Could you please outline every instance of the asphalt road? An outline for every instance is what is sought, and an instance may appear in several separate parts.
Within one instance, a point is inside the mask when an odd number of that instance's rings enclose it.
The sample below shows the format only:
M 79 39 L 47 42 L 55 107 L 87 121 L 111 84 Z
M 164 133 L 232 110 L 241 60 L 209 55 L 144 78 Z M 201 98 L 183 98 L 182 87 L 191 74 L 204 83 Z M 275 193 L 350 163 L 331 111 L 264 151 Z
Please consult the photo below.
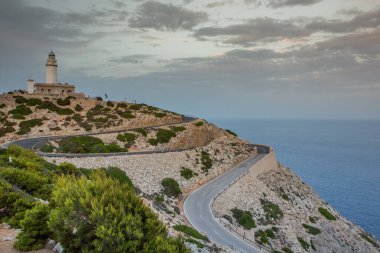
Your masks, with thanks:
M 221 243 L 221 244 L 230 246 L 235 250 L 242 252 L 253 253 L 260 252 L 260 250 L 252 246 L 235 235 L 230 232 L 217 221 L 212 212 L 211 207 L 214 200 L 218 195 L 222 191 L 246 172 L 255 164 L 263 158 L 267 154 L 258 154 L 250 158 L 224 174 L 214 179 L 191 193 L 186 199 L 184 203 L 184 211 L 187 218 L 194 228 L 200 232 L 207 235 L 210 240 Z

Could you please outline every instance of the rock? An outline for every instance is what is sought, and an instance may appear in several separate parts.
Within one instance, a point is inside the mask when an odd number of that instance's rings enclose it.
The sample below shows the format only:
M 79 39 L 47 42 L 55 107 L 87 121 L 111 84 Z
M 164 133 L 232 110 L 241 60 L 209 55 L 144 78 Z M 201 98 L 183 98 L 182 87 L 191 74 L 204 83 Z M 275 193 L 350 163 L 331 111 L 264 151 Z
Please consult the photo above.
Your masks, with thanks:
M 63 253 L 64 251 L 64 250 L 61 244 L 59 243 L 58 243 L 54 246 L 53 250 L 54 252 Z
M 15 238 L 11 236 L 6 236 L 4 237 L 3 237 L 2 241 L 11 241 Z

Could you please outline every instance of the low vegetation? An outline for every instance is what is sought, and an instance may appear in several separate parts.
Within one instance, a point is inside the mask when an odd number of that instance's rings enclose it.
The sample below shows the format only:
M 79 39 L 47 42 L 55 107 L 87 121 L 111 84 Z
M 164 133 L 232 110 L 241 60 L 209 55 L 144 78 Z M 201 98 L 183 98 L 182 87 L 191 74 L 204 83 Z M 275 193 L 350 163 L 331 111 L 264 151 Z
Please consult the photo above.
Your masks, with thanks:
M 71 137 L 65 138 L 59 141 L 59 146 L 58 151 L 64 153 L 109 153 L 122 152 L 126 152 L 127 150 L 114 143 L 106 144 L 99 138 L 91 136 L 79 136 L 77 137 Z
M 161 128 L 159 128 L 156 134 L 156 138 L 152 138 L 147 141 L 152 145 L 155 146 L 159 143 L 167 143 L 169 142 L 171 138 L 176 137 L 176 133 L 170 130 Z
M 74 109 L 76 112 L 80 112 L 84 109 L 83 108 L 81 105 L 77 104 L 74 108 Z
M 198 239 L 209 242 L 209 239 L 205 236 L 200 233 L 196 230 L 191 227 L 184 225 L 175 225 L 173 228 L 178 231 L 183 232 L 183 233 L 192 237 Z
M 249 230 L 256 227 L 255 221 L 254 221 L 252 217 L 252 213 L 249 211 L 244 211 L 240 209 L 236 208 L 232 208 L 231 211 L 233 215 L 233 216 L 238 223 L 240 225 L 246 229 Z
M 122 134 L 118 134 L 116 138 L 118 140 L 122 142 L 125 142 L 126 143 L 125 146 L 127 148 L 131 147 L 135 142 L 136 138 L 136 135 L 132 133 L 126 133 Z
M 271 224 L 275 223 L 275 221 L 280 219 L 283 217 L 283 213 L 277 204 L 274 203 L 268 200 L 260 198 L 260 202 L 265 214 L 266 223 L 267 222 Z
M 204 123 L 205 122 L 202 121 L 194 123 L 195 126 L 199 127 L 204 125 Z
M 304 238 L 298 237 L 297 238 L 300 244 L 304 250 L 308 251 L 309 247 L 310 249 L 310 244 L 303 239 Z
M 265 230 L 259 230 L 255 232 L 255 239 L 258 243 L 262 245 L 265 244 L 269 244 L 269 238 L 274 239 L 276 236 L 275 232 L 271 229 L 267 229 Z
M 21 135 L 29 133 L 31 130 L 33 128 L 37 126 L 42 126 L 43 124 L 43 120 L 41 119 L 33 119 L 29 120 L 23 121 L 19 123 L 19 131 L 16 133 L 19 135 Z
M 188 168 L 182 167 L 180 173 L 181 177 L 185 178 L 187 180 L 193 177 L 194 176 L 194 172 L 192 170 Z
M 228 129 L 225 130 L 225 131 L 230 134 L 234 136 L 239 136 L 237 134 L 232 131 Z
M 145 137 L 147 136 L 147 131 L 146 130 L 142 128 L 138 128 L 138 129 L 133 130 L 138 133 L 139 133 Z
M 201 153 L 201 157 L 202 171 L 206 172 L 211 168 L 213 163 L 211 158 L 210 157 L 209 153 L 205 152 L 207 151 L 202 151 Z
M 324 216 L 327 220 L 331 220 L 335 221 L 336 219 L 337 218 L 326 209 L 322 207 L 321 207 L 319 208 L 318 209 L 319 213 Z
M 376 247 L 379 247 L 379 245 L 377 244 L 375 239 L 371 236 L 367 234 L 362 234 L 362 238 L 364 239 L 371 244 Z
M 22 228 L 14 247 L 20 250 L 25 251 L 41 249 L 45 246 L 48 237 L 61 243 L 66 252 L 151 252 L 186 253 L 190 252 L 185 246 L 184 242 L 181 238 L 167 237 L 166 227 L 151 210 L 143 204 L 141 199 L 136 194 L 129 179 L 119 168 L 110 168 L 98 170 L 89 170 L 77 168 L 71 164 L 62 164 L 58 166 L 47 162 L 33 153 L 16 146 L 12 146 L 0 153 L 0 172 L 4 174 L 0 178 L 0 222 L 5 222 L 16 228 Z M 36 199 L 40 197 L 36 188 L 36 183 L 41 188 L 50 189 L 51 194 L 44 195 L 44 200 L 50 201 L 48 205 L 42 204 Z M 4 171 L 18 171 L 16 177 L 5 177 Z M 30 173 L 35 173 L 40 177 L 29 179 Z M 12 164 L 8 160 L 8 156 L 12 157 Z
M 32 114 L 32 110 L 27 106 L 23 104 L 19 105 L 17 105 L 15 109 L 9 111 L 9 114 L 16 115 L 26 116 Z
M 62 108 L 54 104 L 53 102 L 49 101 L 43 101 L 43 102 L 35 108 L 40 109 L 45 109 L 51 112 L 57 113 L 59 115 L 69 115 L 74 114 L 74 111 L 69 108 Z
M 178 197 L 182 192 L 180 189 L 178 182 L 175 179 L 171 178 L 164 178 L 161 182 L 161 184 L 163 188 L 162 192 L 167 196 L 170 197 Z
M 321 233 L 320 229 L 317 228 L 307 224 L 302 224 L 302 225 L 306 230 L 309 234 L 316 235 Z

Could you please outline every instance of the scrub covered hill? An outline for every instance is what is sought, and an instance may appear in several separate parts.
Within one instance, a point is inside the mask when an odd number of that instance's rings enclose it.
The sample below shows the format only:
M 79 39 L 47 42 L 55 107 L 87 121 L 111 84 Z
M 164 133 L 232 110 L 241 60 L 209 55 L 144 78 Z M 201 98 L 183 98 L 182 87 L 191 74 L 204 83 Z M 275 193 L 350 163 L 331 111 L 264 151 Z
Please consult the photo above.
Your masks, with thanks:
M 67 252 L 189 252 L 180 238 L 169 237 L 165 226 L 149 208 L 145 206 L 140 198 L 136 195 L 135 190 L 128 177 L 120 170 L 116 168 L 101 169 L 92 171 L 78 168 L 71 164 L 65 163 L 58 166 L 49 163 L 33 153 L 16 146 L 12 146 L 5 150 L 1 150 L 0 159 L 0 220 L 11 225 L 22 229 L 14 246 L 22 251 L 39 249 L 44 247 L 48 238 L 59 241 Z M 8 161 L 11 156 L 13 161 Z

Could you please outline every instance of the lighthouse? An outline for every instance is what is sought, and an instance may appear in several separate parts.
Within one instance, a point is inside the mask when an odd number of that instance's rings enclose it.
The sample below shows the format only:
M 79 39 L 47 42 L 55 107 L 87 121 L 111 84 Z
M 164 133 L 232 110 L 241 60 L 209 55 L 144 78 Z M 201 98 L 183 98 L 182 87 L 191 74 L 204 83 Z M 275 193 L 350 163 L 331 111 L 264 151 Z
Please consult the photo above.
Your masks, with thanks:
M 49 54 L 46 64 L 46 84 L 57 84 L 57 68 L 58 66 L 57 61 L 55 57 L 55 54 L 52 50 Z

